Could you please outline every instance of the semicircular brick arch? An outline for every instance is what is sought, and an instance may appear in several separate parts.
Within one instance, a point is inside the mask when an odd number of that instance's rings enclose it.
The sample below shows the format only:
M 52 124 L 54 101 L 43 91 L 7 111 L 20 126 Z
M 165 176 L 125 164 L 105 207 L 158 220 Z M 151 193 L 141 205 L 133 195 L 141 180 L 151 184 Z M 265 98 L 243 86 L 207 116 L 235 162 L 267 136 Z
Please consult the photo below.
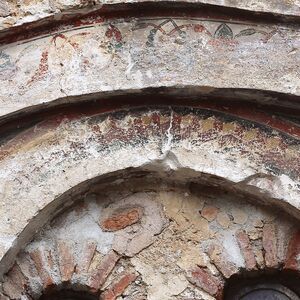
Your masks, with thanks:
M 206 300 L 223 299 L 224 284 L 236 275 L 250 273 L 252 277 L 256 274 L 267 274 L 272 270 L 282 274 L 293 271 L 294 277 L 299 276 L 300 266 L 297 258 L 299 254 L 299 228 L 294 219 L 279 210 L 264 208 L 216 188 L 209 191 L 202 186 L 192 188 L 182 183 L 181 185 L 171 179 L 164 183 L 160 178 L 136 176 L 137 177 L 104 185 L 93 184 L 75 205 L 58 215 L 42 228 L 26 248 L 19 252 L 10 271 L 5 275 L 2 284 L 3 299 L 39 299 L 41 295 L 51 297 L 51 293 L 67 290 L 86 292 L 94 295 L 102 300 L 114 300 L 121 296 L 125 299 L 202 299 Z
M 143 171 L 155 171 L 161 176 L 193 181 L 202 179 L 217 185 L 226 185 L 231 191 L 246 193 L 249 198 L 254 198 L 259 202 L 278 206 L 299 219 L 298 207 L 299 191 L 297 187 L 299 180 L 298 158 L 299 144 L 297 139 L 273 128 L 226 114 L 206 109 L 202 109 L 167 107 L 169 108 L 135 109 L 119 111 L 110 114 L 68 115 L 48 119 L 8 139 L 1 149 L 1 166 L 2 172 L 1 191 L 2 195 L 1 226 L 1 269 L 4 273 L 19 250 L 32 238 L 32 234 L 42 226 L 55 212 L 59 206 L 68 205 L 66 198 L 76 192 L 76 187 L 92 179 L 130 168 Z M 75 192 L 70 189 L 75 187 Z

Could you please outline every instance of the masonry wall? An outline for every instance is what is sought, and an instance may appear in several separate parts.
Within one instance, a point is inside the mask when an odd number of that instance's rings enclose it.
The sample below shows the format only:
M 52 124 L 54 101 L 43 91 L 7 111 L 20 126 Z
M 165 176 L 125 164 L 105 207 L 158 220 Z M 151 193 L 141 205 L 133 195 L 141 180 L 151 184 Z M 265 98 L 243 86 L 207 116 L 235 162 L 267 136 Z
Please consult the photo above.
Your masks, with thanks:
M 42 295 L 64 288 L 88 292 L 102 299 L 181 299 L 222 299 L 227 283 L 244 274 L 291 274 L 297 279 L 299 269 L 300 171 L 299 154 L 300 120 L 300 54 L 300 4 L 298 0 L 273 1 L 125 1 L 13 1 L 0 2 L 0 299 L 38 299 Z
M 95 187 L 76 205 L 51 221 L 19 255 L 13 268 L 4 279 L 3 293 L 12 299 L 24 297 L 37 299 L 43 293 L 68 287 L 99 294 L 101 299 L 221 299 L 226 280 L 236 274 L 244 274 L 250 271 L 260 273 L 275 270 L 283 272 L 287 270 L 300 270 L 295 251 L 299 249 L 298 230 L 296 223 L 281 212 L 257 206 L 216 189 L 211 191 L 204 187 L 184 188 L 175 183 L 163 184 L 153 178 L 131 180 L 105 189 Z M 149 182 L 144 187 L 142 182 Z

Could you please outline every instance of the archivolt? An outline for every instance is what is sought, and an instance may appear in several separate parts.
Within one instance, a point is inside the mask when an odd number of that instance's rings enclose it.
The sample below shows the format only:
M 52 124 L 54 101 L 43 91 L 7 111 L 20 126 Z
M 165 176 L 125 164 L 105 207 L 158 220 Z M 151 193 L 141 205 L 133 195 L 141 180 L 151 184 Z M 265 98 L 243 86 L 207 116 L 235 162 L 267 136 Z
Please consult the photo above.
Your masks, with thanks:
M 279 206 L 297 218 L 300 217 L 298 208 L 299 191 L 298 187 L 300 171 L 298 164 L 299 143 L 297 139 L 266 126 L 226 114 L 206 109 L 171 107 L 119 110 L 109 114 L 70 115 L 50 118 L 19 134 L 2 146 L 0 155 L 1 161 L 2 176 L 0 189 L 2 197 L 1 224 L 1 274 L 5 272 L 17 253 L 32 237 L 33 233 L 37 230 L 65 205 L 77 199 L 74 195 L 96 180 L 111 181 L 125 174 L 130 170 L 154 173 L 164 179 L 169 178 L 180 181 L 204 183 L 213 186 L 221 186 L 234 192 L 239 192 L 260 203 L 270 204 Z

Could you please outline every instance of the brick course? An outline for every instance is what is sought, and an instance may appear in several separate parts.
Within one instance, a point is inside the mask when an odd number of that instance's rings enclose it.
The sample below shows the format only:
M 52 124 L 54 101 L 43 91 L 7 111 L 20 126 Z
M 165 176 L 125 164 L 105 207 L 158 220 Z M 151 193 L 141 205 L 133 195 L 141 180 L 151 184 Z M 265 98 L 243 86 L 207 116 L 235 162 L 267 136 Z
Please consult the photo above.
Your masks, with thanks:
M 137 277 L 135 274 L 129 273 L 127 274 L 120 275 L 121 278 L 115 283 L 108 287 L 108 289 L 100 296 L 100 300 L 114 300 L 118 297 L 122 295 L 122 294 L 125 290 Z

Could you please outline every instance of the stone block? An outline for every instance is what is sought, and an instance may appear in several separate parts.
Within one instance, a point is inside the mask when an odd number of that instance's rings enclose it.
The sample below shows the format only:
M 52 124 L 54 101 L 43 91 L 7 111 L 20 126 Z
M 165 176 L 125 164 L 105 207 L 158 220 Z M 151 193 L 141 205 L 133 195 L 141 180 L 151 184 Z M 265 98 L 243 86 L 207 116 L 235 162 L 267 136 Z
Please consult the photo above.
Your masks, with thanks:
M 229 278 L 234 274 L 238 273 L 238 268 L 230 261 L 226 258 L 226 254 L 225 249 L 224 250 L 221 246 L 214 244 L 212 244 L 209 249 L 208 254 L 211 260 L 211 261 L 222 274 L 225 278 Z
M 84 273 L 88 271 L 92 260 L 97 247 L 97 246 L 96 242 L 92 241 L 86 241 L 84 246 L 81 258 L 76 269 L 76 272 L 80 274 L 80 273 Z
M 217 216 L 219 209 L 213 206 L 206 206 L 202 209 L 201 213 L 202 217 L 203 217 L 210 222 L 214 220 Z

